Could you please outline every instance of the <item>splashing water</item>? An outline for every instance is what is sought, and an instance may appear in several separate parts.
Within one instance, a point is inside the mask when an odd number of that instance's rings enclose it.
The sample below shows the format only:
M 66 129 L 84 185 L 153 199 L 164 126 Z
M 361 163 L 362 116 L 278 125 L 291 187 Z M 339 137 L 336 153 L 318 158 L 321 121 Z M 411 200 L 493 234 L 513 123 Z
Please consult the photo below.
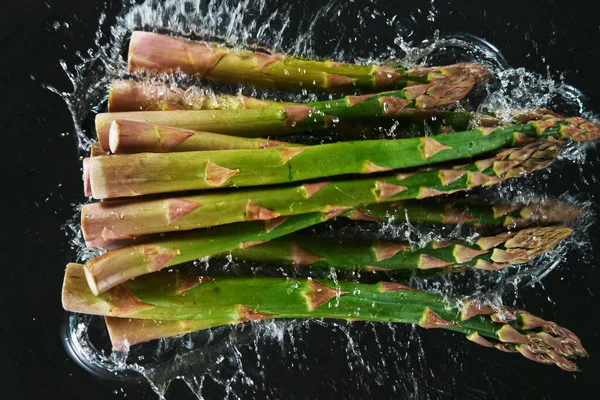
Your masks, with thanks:
M 412 15 L 399 17 L 388 15 L 372 4 L 357 10 L 351 3 L 333 0 L 317 9 L 299 5 L 280 4 L 273 0 L 250 1 L 216 0 L 181 1 L 169 0 L 126 4 L 113 25 L 107 27 L 105 14 L 100 16 L 94 49 L 79 55 L 80 63 L 72 68 L 61 62 L 74 88 L 70 94 L 48 87 L 63 98 L 72 114 L 80 151 L 87 152 L 92 142 L 87 128 L 89 114 L 103 110 L 111 81 L 128 76 L 123 54 L 131 31 L 138 28 L 153 29 L 225 42 L 232 47 L 262 45 L 271 50 L 352 62 L 396 61 L 408 66 L 419 64 L 431 65 L 459 61 L 478 61 L 489 67 L 495 75 L 473 106 L 463 101 L 464 108 L 482 112 L 493 111 L 502 118 L 515 109 L 551 108 L 559 112 L 594 119 L 580 91 L 561 82 L 520 69 L 509 68 L 501 53 L 492 45 L 468 34 L 441 38 L 438 32 L 418 45 L 410 42 L 419 17 Z M 434 367 L 427 363 L 427 333 L 409 326 L 331 321 L 267 321 L 213 329 L 136 346 L 125 352 L 112 352 L 100 318 L 69 313 L 64 325 L 63 338 L 73 358 L 92 373 L 108 377 L 116 375 L 130 379 L 143 375 L 160 398 L 165 398 L 171 380 L 181 379 L 200 400 L 207 389 L 220 391 L 224 398 L 242 398 L 259 391 L 264 398 L 281 397 L 281 388 L 266 383 L 282 368 L 299 376 L 315 365 L 308 362 L 316 357 L 331 360 L 330 365 L 347 366 L 342 372 L 353 377 L 357 396 L 370 397 L 369 387 L 387 385 L 392 392 L 411 398 L 430 397 L 422 388 L 426 385 L 435 385 Z M 575 226 L 575 234 L 552 251 L 526 266 L 519 266 L 497 273 L 475 271 L 429 279 L 411 278 L 410 285 L 451 296 L 468 295 L 481 298 L 492 304 L 516 304 L 519 287 L 539 284 L 545 276 L 560 265 L 569 249 L 588 245 L 585 233 L 594 218 L 589 211 Z M 426 229 L 406 221 L 385 224 L 374 231 L 358 226 L 337 230 L 335 234 L 364 234 L 377 237 L 407 240 L 417 247 L 431 240 L 458 238 L 476 240 L 478 234 L 458 228 Z M 543 173 L 503 183 L 480 194 L 466 194 L 466 198 L 478 196 L 497 202 L 528 202 L 540 200 L 554 191 L 549 176 L 560 176 L 562 167 L 556 166 Z M 437 336 L 442 335 L 449 360 L 459 371 L 465 358 L 461 345 L 449 333 L 433 332 Z M 85 249 L 75 217 L 64 229 L 82 261 L 99 254 Z M 275 94 L 248 87 L 201 82 L 205 91 L 220 90 L 260 97 Z M 583 164 L 598 161 L 586 159 L 587 147 L 573 145 L 563 152 L 562 161 L 575 165 L 583 171 Z M 202 268 L 224 268 L 232 274 L 242 267 L 229 258 L 223 266 L 209 259 L 194 263 Z M 291 286 L 298 272 L 257 266 L 250 269 L 254 273 L 274 273 L 288 277 Z M 324 95 L 276 93 L 277 100 L 298 101 L 316 100 Z M 386 25 L 394 35 L 387 40 L 375 36 L 369 27 Z M 173 84 L 195 82 L 184 76 L 175 74 L 154 78 Z M 589 210 L 590 204 L 587 198 L 564 195 L 562 199 Z M 422 18 L 434 23 L 439 13 L 431 0 L 429 9 Z M 355 23 L 330 29 L 323 29 L 341 18 L 353 18 Z M 575 192 L 591 183 L 582 178 L 566 188 Z M 333 271 L 324 271 L 334 280 L 345 277 Z M 323 225 L 320 234 L 333 233 L 331 226 Z M 348 279 L 360 279 L 361 275 L 353 272 Z M 304 19 L 291 18 L 297 13 L 303 13 Z M 437 389 L 447 390 L 450 382 Z

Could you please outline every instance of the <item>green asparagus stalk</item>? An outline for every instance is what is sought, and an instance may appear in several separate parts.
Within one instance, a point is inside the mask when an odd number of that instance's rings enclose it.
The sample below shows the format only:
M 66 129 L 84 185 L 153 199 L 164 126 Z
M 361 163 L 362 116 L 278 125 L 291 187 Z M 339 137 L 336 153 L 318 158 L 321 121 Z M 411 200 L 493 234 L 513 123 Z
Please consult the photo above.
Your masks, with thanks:
M 121 119 L 139 121 L 185 129 L 190 129 L 248 137 L 260 137 L 304 132 L 313 129 L 324 129 L 344 122 L 378 118 L 387 118 L 412 115 L 424 110 L 430 115 L 433 108 L 451 104 L 463 98 L 473 87 L 476 81 L 472 78 L 458 76 L 436 81 L 432 83 L 411 86 L 397 91 L 357 96 L 348 96 L 341 99 L 317 102 L 306 104 L 281 105 L 260 109 L 220 110 L 181 110 L 114 113 L 101 113 L 96 116 L 95 122 L 98 139 L 104 148 L 108 149 L 110 125 L 112 121 Z
M 192 110 L 226 110 L 249 109 L 260 109 L 275 106 L 295 105 L 290 103 L 265 100 L 239 95 L 234 96 L 221 94 L 207 93 L 202 89 L 193 86 L 186 89 L 176 86 L 146 81 L 139 82 L 130 80 L 115 80 L 112 85 L 109 93 L 108 106 L 108 112 L 147 111 Z M 444 112 L 440 111 L 428 113 L 424 111 L 419 114 L 424 119 L 430 117 L 439 119 L 442 125 L 446 125 L 455 131 L 466 130 L 471 118 L 481 118 L 486 116 L 472 114 L 468 112 Z M 496 120 L 492 118 L 490 122 L 496 124 Z M 306 106 L 313 103 L 305 103 Z
M 489 186 L 511 177 L 517 177 L 546 167 L 551 164 L 563 146 L 557 142 L 542 141 L 533 143 L 524 147 L 507 149 L 487 159 L 483 159 L 466 165 L 406 173 L 397 173 L 362 179 L 307 183 L 297 186 L 284 186 L 223 192 L 149 200 L 125 200 L 87 204 L 82 209 L 82 231 L 87 244 L 92 248 L 102 248 L 105 242 L 117 239 L 129 239 L 142 235 L 200 228 L 245 221 L 274 219 L 278 217 L 317 212 L 329 212 L 337 210 L 345 210 L 363 205 L 409 199 L 420 199 L 454 192 L 484 185 Z
M 342 92 L 355 89 L 366 91 L 376 91 L 403 88 L 411 85 L 429 83 L 448 77 L 462 76 L 473 78 L 480 84 L 488 80 L 490 74 L 482 65 L 465 63 L 439 67 L 418 67 L 410 69 L 377 65 L 360 65 L 341 63 L 330 61 L 315 61 L 292 57 L 281 54 L 232 50 L 213 43 L 206 43 L 146 32 L 134 31 L 131 38 L 128 58 L 129 72 L 173 72 L 179 70 L 189 75 L 194 75 L 220 82 L 250 84 L 271 89 L 293 89 L 321 90 L 332 92 Z
M 192 86 L 185 89 L 181 87 L 148 81 L 116 80 L 112 85 L 109 93 L 108 106 L 108 112 L 145 111 L 192 110 L 220 110 L 243 109 L 259 109 L 274 106 L 295 105 L 290 103 L 265 100 L 239 95 L 234 96 L 207 92 L 201 88 Z M 499 121 L 489 116 L 466 112 L 447 112 L 439 111 L 428 113 L 424 111 L 419 114 L 419 118 L 436 118 L 435 128 L 441 129 L 446 127 L 456 131 L 466 130 L 471 119 L 477 120 L 481 123 L 486 123 L 490 126 L 496 125 Z M 308 105 L 313 103 L 304 103 Z
M 197 151 L 227 149 L 247 149 L 271 147 L 275 145 L 280 145 L 284 143 L 265 139 L 253 139 L 171 127 L 138 121 L 122 120 L 114 120 L 111 124 L 108 136 L 108 150 L 115 154 L 127 154 L 145 152 L 166 152 Z M 419 117 L 430 121 L 428 126 L 437 132 L 442 133 L 466 130 L 472 118 L 475 118 L 488 126 L 494 122 L 494 118 L 487 118 L 482 121 L 480 116 L 465 112 L 421 112 Z M 341 130 L 347 135 L 349 131 L 360 129 L 363 124 L 346 126 Z
M 240 95 L 230 95 L 209 93 L 193 87 L 187 90 L 171 85 L 147 81 L 141 82 L 130 80 L 115 80 L 111 87 L 108 99 L 108 112 L 147 111 L 186 110 L 220 110 L 243 109 L 259 109 L 268 107 L 278 103 Z
M 494 236 L 482 237 L 474 243 L 463 241 L 431 242 L 421 248 L 416 248 L 405 242 L 377 242 L 305 236 L 298 234 L 291 234 L 251 248 L 235 250 L 231 254 L 239 260 L 264 262 L 280 265 L 313 266 L 319 268 L 329 268 L 374 271 L 389 271 L 403 269 L 431 269 L 469 266 L 486 270 L 500 270 L 514 264 L 526 263 L 554 248 L 573 231 L 569 228 L 552 226 L 526 229 L 516 232 L 505 232 Z
M 148 153 L 94 158 L 84 163 L 84 175 L 88 181 L 84 186 L 92 188 L 90 195 L 97 199 L 102 199 L 191 190 L 267 185 L 301 181 L 350 174 L 366 174 L 413 167 L 465 158 L 524 143 L 539 138 L 590 140 L 600 137 L 600 128 L 580 118 L 563 119 L 555 118 L 551 120 L 537 120 L 524 124 L 495 128 L 482 127 L 468 131 L 443 135 L 395 140 L 367 140 L 298 147 L 276 147 L 265 149 L 248 150 L 152 154 Z M 186 130 L 187 136 L 181 136 L 181 131 L 173 132 L 166 127 L 164 134 L 158 140 L 154 131 L 149 140 L 167 150 L 196 137 Z M 132 141 L 142 135 L 131 135 Z M 112 144 L 118 145 L 116 138 Z
M 350 219 L 382 222 L 395 220 L 428 223 L 457 224 L 465 224 L 477 226 L 500 226 L 510 229 L 521 229 L 535 226 L 568 224 L 581 216 L 581 210 L 577 207 L 567 203 L 554 200 L 540 201 L 528 204 L 517 204 L 474 205 L 462 202 L 443 203 L 424 199 L 417 201 L 406 201 L 391 203 L 374 204 L 353 209 L 348 215 Z
M 283 142 L 260 138 L 245 138 L 220 134 L 175 128 L 134 121 L 122 120 L 114 120 L 111 126 L 109 138 L 110 150 L 112 154 L 120 154 L 150 152 L 156 153 L 171 152 L 182 152 L 216 150 L 249 149 L 261 149 L 282 146 L 291 146 L 291 144 Z
M 336 216 L 340 213 L 333 211 L 329 213 L 311 213 L 298 215 L 287 218 L 281 218 L 265 221 L 254 221 L 220 226 L 207 229 L 199 229 L 158 238 L 144 243 L 122 248 L 108 252 L 85 263 L 85 270 L 89 286 L 94 293 L 101 293 L 127 280 L 168 267 L 214 255 L 229 252 L 236 249 L 247 248 L 323 222 Z M 113 245 L 120 244 L 117 240 Z
M 176 86 L 146 81 L 139 82 L 130 80 L 116 80 L 111 87 L 108 102 L 108 112 L 144 111 L 193 110 L 213 110 L 258 109 L 276 106 L 294 105 L 294 103 L 265 100 L 239 95 L 233 96 L 229 95 L 209 93 L 198 87 L 190 87 L 186 89 Z M 466 112 L 455 112 L 433 111 L 429 113 L 424 111 L 418 113 L 421 119 L 436 118 L 439 122 L 440 128 L 446 126 L 456 131 L 466 130 L 470 121 L 475 119 L 490 126 L 496 125 L 499 121 L 489 116 Z M 304 103 L 305 106 L 313 103 Z
M 189 129 L 176 128 L 136 121 L 117 120 L 112 122 L 108 136 L 109 147 L 105 150 L 117 154 L 125 154 L 143 152 L 161 152 L 210 150 L 225 149 L 243 149 L 270 147 L 261 140 L 242 139 L 205 132 L 194 131 Z M 466 130 L 470 122 L 478 123 L 481 128 L 498 127 L 501 121 L 489 116 L 475 113 L 463 112 L 420 111 L 410 119 L 420 118 L 432 121 L 430 127 L 440 133 L 458 132 Z M 535 114 L 531 112 L 515 114 L 514 122 L 524 123 L 549 117 L 561 117 L 546 110 L 540 110 Z M 114 87 L 119 87 L 123 84 L 119 83 L 113 86 L 115 97 L 119 92 Z M 146 101 L 151 102 L 154 98 L 148 97 Z M 168 90 L 160 86 L 156 90 Z M 247 103 L 252 101 L 257 99 L 248 98 Z M 347 126 L 342 131 L 346 131 L 351 127 Z M 260 108 L 249 106 L 245 108 Z M 97 155 L 102 155 L 98 150 Z
M 568 371 L 576 371 L 575 359 L 587 356 L 578 338 L 567 330 L 523 311 L 495 310 L 474 301 L 448 301 L 440 295 L 416 290 L 397 283 L 383 282 L 372 284 L 305 279 L 204 277 L 188 275 L 176 271 L 160 272 L 127 282 L 99 296 L 93 294 L 85 282 L 83 265 L 69 264 L 66 270 L 62 294 L 63 307 L 68 311 L 114 317 L 172 321 L 205 321 L 204 329 L 214 320 L 220 325 L 226 321 L 230 324 L 274 318 L 322 318 L 417 324 L 424 328 L 442 328 L 462 333 L 476 343 L 510 352 L 519 352 L 528 358 L 546 364 L 554 364 Z M 185 326 L 185 322 L 174 327 L 174 332 Z

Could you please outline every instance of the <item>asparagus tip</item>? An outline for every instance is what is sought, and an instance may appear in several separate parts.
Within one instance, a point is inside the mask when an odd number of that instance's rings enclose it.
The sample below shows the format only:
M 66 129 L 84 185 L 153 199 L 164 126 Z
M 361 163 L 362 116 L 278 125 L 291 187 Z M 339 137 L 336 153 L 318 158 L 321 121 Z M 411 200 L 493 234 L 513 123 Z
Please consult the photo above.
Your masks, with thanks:
M 487 82 L 491 76 L 491 72 L 483 65 L 474 63 L 465 62 L 455 64 L 441 68 L 446 76 L 461 76 L 468 77 L 474 79 L 478 86 L 483 84 Z

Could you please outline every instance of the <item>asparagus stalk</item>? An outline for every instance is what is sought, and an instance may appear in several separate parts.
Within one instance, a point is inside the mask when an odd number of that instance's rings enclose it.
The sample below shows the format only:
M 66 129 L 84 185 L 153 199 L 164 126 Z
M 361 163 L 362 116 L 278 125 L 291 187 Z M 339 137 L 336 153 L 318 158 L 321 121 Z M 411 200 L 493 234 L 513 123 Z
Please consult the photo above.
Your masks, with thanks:
M 420 201 L 406 201 L 391 203 L 374 204 L 357 208 L 348 213 L 349 218 L 355 220 L 378 221 L 383 222 L 393 220 L 430 223 L 455 224 L 467 224 L 477 226 L 501 226 L 511 229 L 521 229 L 536 226 L 562 224 L 567 224 L 578 218 L 581 214 L 581 210 L 577 207 L 564 202 L 553 200 L 543 201 L 527 204 L 517 204 L 473 205 L 462 202 L 442 203 L 437 201 L 418 200 Z
M 226 321 L 231 324 L 274 318 L 322 318 L 417 324 L 424 328 L 442 328 L 465 334 L 467 338 L 479 344 L 510 352 L 519 352 L 528 358 L 546 364 L 554 364 L 568 371 L 576 371 L 575 359 L 587 355 L 578 338 L 567 330 L 523 311 L 495 310 L 474 301 L 453 302 L 445 299 L 440 295 L 419 291 L 397 283 L 385 282 L 366 284 L 298 279 L 206 277 L 186 275 L 177 271 L 160 272 L 127 282 L 97 297 L 86 286 L 83 265 L 68 264 L 66 271 L 62 294 L 63 307 L 68 311 L 114 317 L 172 321 L 181 322 L 170 331 L 176 333 L 188 320 L 204 321 L 206 327 L 216 320 L 219 325 Z
M 292 146 L 288 143 L 260 138 L 244 138 L 220 134 L 175 128 L 142 122 L 123 120 L 116 120 L 111 124 L 109 139 L 110 151 L 115 154 L 150 152 L 156 153 L 171 152 L 182 152 L 216 150 L 249 149 L 261 149 L 280 146 Z
M 265 108 L 278 103 L 240 95 L 230 95 L 209 93 L 193 87 L 187 90 L 175 86 L 152 82 L 139 82 L 131 80 L 115 80 L 111 86 L 108 99 L 108 112 L 147 111 L 186 110 L 209 110 L 254 109 Z
M 278 54 L 233 50 L 214 44 L 195 41 L 147 32 L 135 31 L 131 37 L 128 60 L 129 72 L 172 72 L 180 70 L 187 74 L 211 79 L 218 82 L 239 83 L 250 84 L 271 89 L 293 89 L 321 90 L 332 92 L 342 92 L 354 89 L 373 91 L 403 88 L 410 85 L 428 83 L 448 77 L 464 76 L 476 79 L 480 83 L 486 82 L 490 73 L 480 64 L 464 63 L 440 67 L 418 67 L 410 69 L 377 65 L 360 65 L 341 63 L 330 61 L 314 61 Z
M 140 82 L 129 80 L 115 80 L 111 87 L 108 102 L 108 112 L 144 111 L 193 110 L 212 110 L 259 109 L 274 106 L 294 105 L 294 103 L 277 102 L 239 95 L 235 96 L 210 93 L 206 93 L 203 89 L 196 87 L 183 88 L 171 85 L 146 81 Z M 419 116 L 423 118 L 434 117 L 441 121 L 441 125 L 446 125 L 456 131 L 465 130 L 473 117 L 479 119 L 486 118 L 482 121 L 495 124 L 499 121 L 483 115 L 478 115 L 467 112 L 435 112 L 427 113 L 423 111 Z M 313 103 L 305 103 L 310 106 Z
M 108 136 L 108 144 L 110 148 L 105 149 L 117 154 L 126 154 L 144 152 L 166 152 L 197 151 L 227 149 L 247 149 L 271 147 L 275 145 L 280 145 L 284 143 L 265 139 L 256 139 L 242 138 L 187 129 L 171 127 L 138 121 L 133 121 L 125 120 L 114 120 L 111 124 Z M 435 112 L 431 113 L 421 112 L 420 117 L 433 120 L 429 127 L 437 132 L 460 131 L 465 130 L 473 117 L 481 120 L 480 116 L 475 116 L 467 112 Z M 487 117 L 482 123 L 490 125 L 495 119 Z M 347 126 L 342 130 L 346 132 L 356 128 Z
M 463 98 L 474 86 L 475 79 L 467 77 L 457 76 L 436 81 L 432 83 L 416 85 L 395 91 L 357 96 L 347 96 L 341 99 L 302 104 L 282 105 L 259 109 L 221 110 L 181 110 L 114 113 L 101 113 L 96 116 L 95 122 L 98 139 L 104 148 L 108 149 L 110 125 L 114 120 L 121 119 L 139 121 L 185 129 L 191 129 L 249 137 L 258 137 L 296 133 L 314 129 L 322 129 L 334 126 L 339 123 L 374 118 L 408 116 L 425 109 L 430 116 L 432 108 L 451 104 Z
M 338 215 L 337 211 L 328 213 L 311 213 L 265 221 L 253 221 L 190 231 L 159 238 L 140 244 L 111 251 L 86 262 L 85 266 L 86 276 L 91 290 L 96 294 L 101 293 L 127 280 L 165 268 L 205 257 L 228 252 L 240 248 L 247 248 L 325 221 Z
M 244 221 L 267 220 L 279 217 L 314 212 L 328 212 L 347 209 L 363 205 L 409 199 L 420 199 L 454 192 L 484 185 L 491 185 L 508 178 L 520 176 L 546 167 L 551 164 L 563 146 L 557 142 L 542 141 L 530 144 L 524 147 L 507 149 L 487 159 L 483 159 L 466 165 L 443 169 L 436 169 L 405 173 L 397 173 L 362 179 L 307 183 L 297 186 L 286 186 L 252 189 L 148 200 L 126 200 L 87 204 L 82 209 L 82 230 L 87 244 L 92 248 L 102 248 L 105 242 L 117 239 L 130 239 L 141 235 L 199 228 Z M 223 179 L 230 173 L 223 170 Z
M 126 154 L 145 152 L 190 151 L 213 149 L 261 148 L 266 147 L 261 140 L 253 141 L 220 136 L 207 132 L 202 132 L 179 128 L 169 127 L 137 121 L 114 120 L 109 128 L 108 143 L 107 152 Z M 470 122 L 474 121 L 484 128 L 498 126 L 501 121 L 486 115 L 463 112 L 419 111 L 413 118 L 429 119 L 434 120 L 433 128 L 441 132 L 445 129 L 456 132 L 466 130 Z M 139 100 L 140 104 L 151 103 L 157 101 L 155 93 L 170 90 L 165 84 L 154 88 L 158 84 L 140 83 L 132 81 L 116 81 L 111 92 L 115 102 L 126 102 L 117 99 L 130 95 L 121 86 L 137 85 L 130 91 L 139 90 L 146 90 L 151 93 Z M 559 117 L 547 110 L 539 110 L 535 112 L 520 113 L 515 116 L 515 122 L 524 123 L 550 116 Z M 262 108 L 254 105 L 253 101 L 258 102 L 262 101 L 251 98 L 246 98 L 247 108 Z M 208 100 L 201 100 L 196 109 L 209 109 L 204 103 Z M 97 144 L 96 155 L 101 155 L 101 148 Z M 178 109 L 175 106 L 163 109 Z M 149 85 L 151 89 L 142 89 Z M 227 109 L 223 106 L 215 109 Z M 184 91 L 178 88 L 171 90 Z M 270 102 L 273 105 L 282 103 Z M 146 107 L 155 110 L 151 106 Z M 138 97 L 143 96 L 138 93 Z
M 482 127 L 468 131 L 443 135 L 395 140 L 367 140 L 298 147 L 275 147 L 270 149 L 154 154 L 147 153 L 93 158 L 84 164 L 84 175 L 88 181 L 85 186 L 91 188 L 91 195 L 97 199 L 137 196 L 147 194 L 228 187 L 254 186 L 285 183 L 350 174 L 366 174 L 413 167 L 469 157 L 528 142 L 536 138 L 571 138 L 575 140 L 590 140 L 600 137 L 600 128 L 580 118 L 565 119 L 556 118 L 552 120 L 534 121 L 524 124 L 493 128 Z M 167 127 L 158 140 L 156 132 L 151 131 L 148 140 L 165 150 L 180 145 L 195 137 L 190 132 L 174 131 Z M 134 140 L 144 134 L 125 136 L 125 140 Z M 111 150 L 120 143 L 115 139 L 111 145 Z
M 235 250 L 231 254 L 239 260 L 267 262 L 282 265 L 311 266 L 319 268 L 324 267 L 332 267 L 338 269 L 360 269 L 368 271 L 387 271 L 403 269 L 432 269 L 470 266 L 486 270 L 500 270 L 514 264 L 526 263 L 551 250 L 561 241 L 571 234 L 572 229 L 563 227 L 552 226 L 526 229 L 516 232 L 505 232 L 494 236 L 482 237 L 473 244 L 466 241 L 432 242 L 421 248 L 416 248 L 405 242 L 374 242 L 305 236 L 298 234 L 291 234 L 251 248 Z
M 109 92 L 108 107 L 108 112 L 147 111 L 192 110 L 220 110 L 243 109 L 259 109 L 274 106 L 295 105 L 290 103 L 259 99 L 240 95 L 234 96 L 221 94 L 207 93 L 201 88 L 195 87 L 183 88 L 167 84 L 146 81 L 140 82 L 129 80 L 115 80 Z M 420 118 L 438 118 L 442 125 L 446 125 L 456 131 L 465 130 L 472 119 L 476 119 L 491 126 L 496 125 L 499 121 L 486 115 L 482 115 L 468 112 L 449 112 L 437 111 L 428 113 L 424 111 L 419 113 Z M 308 106 L 314 103 L 303 103 Z

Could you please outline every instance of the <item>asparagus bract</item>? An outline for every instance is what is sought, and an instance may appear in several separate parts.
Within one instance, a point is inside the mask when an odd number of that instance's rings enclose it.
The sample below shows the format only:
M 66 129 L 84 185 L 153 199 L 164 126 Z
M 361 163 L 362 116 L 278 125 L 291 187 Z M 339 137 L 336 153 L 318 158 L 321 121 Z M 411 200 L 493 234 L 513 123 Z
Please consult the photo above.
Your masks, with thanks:
M 199 228 L 244 221 L 267 220 L 279 217 L 314 212 L 328 212 L 347 209 L 363 205 L 409 199 L 418 199 L 441 195 L 484 185 L 491 185 L 508 178 L 520 176 L 546 167 L 551 164 L 561 149 L 561 143 L 542 141 L 519 148 L 507 149 L 487 159 L 483 159 L 467 165 L 405 173 L 398 173 L 362 179 L 310 183 L 289 187 L 284 186 L 267 188 L 239 190 L 154 200 L 126 200 L 86 204 L 82 210 L 82 230 L 87 244 L 92 248 L 102 248 L 106 240 L 134 238 L 141 235 Z M 231 171 L 223 169 L 221 179 L 225 179 Z
M 101 113 L 96 116 L 95 122 L 98 139 L 105 149 L 109 149 L 109 133 L 111 123 L 115 120 L 132 120 L 186 129 L 190 129 L 248 137 L 261 137 L 296 133 L 314 129 L 323 129 L 334 126 L 339 123 L 369 119 L 409 116 L 424 109 L 429 116 L 432 108 L 451 104 L 461 99 L 474 87 L 475 79 L 458 76 L 435 81 L 431 83 L 412 86 L 396 91 L 358 96 L 347 96 L 341 99 L 302 104 L 282 105 L 259 109 L 221 110 L 186 110 L 108 113 Z
M 466 241 L 431 242 L 422 248 L 417 248 L 405 242 L 376 242 L 306 236 L 298 234 L 290 234 L 257 246 L 233 251 L 232 255 L 239 260 L 267 262 L 279 265 L 289 265 L 323 267 L 332 267 L 338 269 L 360 269 L 368 271 L 388 271 L 402 269 L 430 269 L 469 266 L 486 270 L 501 270 L 513 264 L 527 263 L 534 258 L 551 250 L 571 233 L 573 229 L 562 227 L 542 227 L 525 229 L 517 232 L 506 232 L 493 236 L 479 238 L 474 244 Z
M 89 180 L 85 186 L 91 188 L 91 195 L 97 199 L 137 196 L 147 194 L 228 187 L 257 186 L 301 181 L 350 174 L 366 174 L 413 167 L 469 157 L 512 146 L 522 144 L 537 138 L 571 138 L 575 140 L 590 140 L 600 137 L 600 128 L 580 118 L 565 119 L 555 118 L 551 120 L 534 121 L 524 124 L 493 128 L 482 127 L 468 131 L 443 135 L 395 140 L 366 140 L 299 147 L 276 147 L 268 149 L 154 154 L 147 153 L 94 158 L 84 164 L 84 176 Z M 183 145 L 190 138 L 195 144 L 201 135 L 193 135 L 188 131 L 177 131 L 173 134 L 170 128 L 164 128 L 165 140 L 157 139 L 154 126 L 147 142 L 165 149 Z M 111 150 L 119 145 L 116 140 L 111 145 Z M 120 127 L 117 121 L 113 128 Z
M 205 327 L 215 320 L 220 326 L 225 320 L 232 324 L 274 318 L 322 318 L 417 324 L 424 328 L 442 328 L 462 333 L 476 343 L 510 352 L 519 352 L 528 358 L 546 364 L 553 364 L 570 371 L 577 370 L 574 360 L 587 355 L 578 338 L 568 330 L 522 311 L 496 310 L 473 301 L 452 302 L 439 295 L 416 290 L 397 283 L 383 282 L 371 284 L 306 279 L 205 277 L 186 275 L 177 271 L 159 272 L 120 285 L 96 297 L 85 283 L 83 265 L 69 264 L 66 271 L 62 295 L 63 307 L 68 311 L 115 317 L 172 321 L 207 321 Z
M 410 85 L 428 83 L 448 77 L 461 76 L 469 77 L 479 83 L 486 82 L 490 73 L 480 64 L 464 63 L 440 67 L 418 67 L 406 70 L 402 67 L 391 67 L 376 65 L 360 65 L 341 63 L 330 61 L 316 61 L 297 58 L 279 54 L 233 50 L 222 46 L 147 32 L 134 31 L 131 38 L 128 58 L 129 72 L 143 71 L 150 72 L 172 72 L 180 70 L 189 75 L 194 75 L 220 82 L 241 83 L 250 84 L 271 89 L 313 89 L 334 92 L 341 92 L 355 89 L 373 91 L 402 88 Z

